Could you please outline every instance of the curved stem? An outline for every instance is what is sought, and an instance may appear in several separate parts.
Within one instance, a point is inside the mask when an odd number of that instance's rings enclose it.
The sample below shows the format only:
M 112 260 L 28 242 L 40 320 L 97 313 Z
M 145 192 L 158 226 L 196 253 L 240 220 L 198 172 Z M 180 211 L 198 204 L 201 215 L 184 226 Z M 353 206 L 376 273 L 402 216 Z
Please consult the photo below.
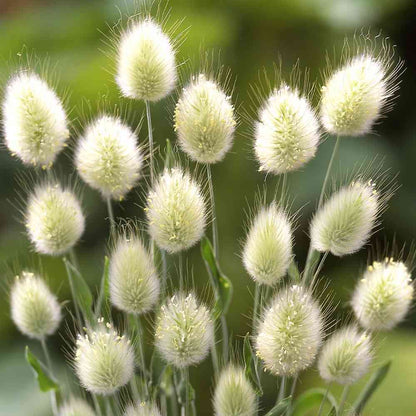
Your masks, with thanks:
M 49 353 L 45 338 L 42 338 L 40 342 L 41 342 L 42 349 L 45 357 L 47 369 L 52 377 L 55 378 L 53 371 L 52 364 Z M 50 394 L 51 400 L 51 402 L 52 412 L 54 416 L 58 415 L 58 411 L 57 400 L 56 391 L 52 390 Z
M 285 396 L 286 386 L 286 376 L 282 376 L 281 380 L 281 384 L 280 384 L 278 396 L 276 404 L 277 403 L 278 403 L 282 400 L 283 400 Z
M 320 405 L 317 416 L 321 416 L 323 411 L 324 405 L 329 393 L 331 383 L 328 383 L 324 396 L 320 404 Z
M 345 405 L 347 397 L 348 397 L 350 386 L 348 385 L 346 385 L 343 390 L 340 402 L 339 404 L 338 415 L 341 416 L 344 410 Z
M 114 238 L 115 236 L 115 219 L 112 204 L 110 197 L 106 198 L 107 209 L 110 223 L 110 236 Z
M 211 167 L 208 163 L 206 167 L 207 171 L 207 176 L 209 188 L 210 199 L 212 218 L 212 226 L 213 246 L 215 255 L 218 261 L 219 252 L 218 229 L 218 227 L 216 215 L 215 200 L 213 184 L 212 177 Z
M 73 279 L 72 272 L 65 257 L 63 257 L 63 261 L 65 266 L 66 271 L 71 292 L 77 323 L 79 328 L 82 328 L 83 325 L 78 303 Z

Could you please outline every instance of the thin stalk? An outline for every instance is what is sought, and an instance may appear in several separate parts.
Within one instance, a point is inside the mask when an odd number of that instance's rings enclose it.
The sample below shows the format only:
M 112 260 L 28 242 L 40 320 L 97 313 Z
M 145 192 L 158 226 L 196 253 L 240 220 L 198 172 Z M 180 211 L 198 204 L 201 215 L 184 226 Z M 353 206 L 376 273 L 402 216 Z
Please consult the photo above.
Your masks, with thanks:
M 183 267 L 183 256 L 182 252 L 179 252 L 178 257 L 178 264 L 179 282 L 179 286 L 180 292 L 183 292 L 184 288 L 184 284 Z
M 320 404 L 320 405 L 317 416 L 322 416 L 322 412 L 324 407 L 325 402 L 327 399 L 329 392 L 331 384 L 332 383 L 328 383 L 327 387 L 325 391 L 324 396 Z
M 161 289 L 161 293 L 164 294 L 167 282 L 167 255 L 165 250 L 161 250 L 162 268 L 162 276 Z
M 282 400 L 284 399 L 286 390 L 286 376 L 282 376 L 280 385 L 279 390 L 277 401 L 276 403 L 278 403 Z
M 47 368 L 52 377 L 55 378 L 53 371 L 52 364 L 49 353 L 45 338 L 42 338 L 40 342 L 41 342 L 42 349 L 45 357 Z M 55 390 L 52 390 L 50 394 L 52 411 L 53 415 L 56 416 L 58 415 L 57 399 L 56 392 Z
M 333 163 L 338 152 L 340 143 L 340 136 L 337 136 L 332 153 L 326 172 L 318 203 L 318 209 L 321 207 L 326 191 L 329 179 L 332 169 Z M 304 275 L 305 282 L 309 281 L 309 275 L 314 273 L 312 269 L 313 267 L 312 262 L 312 258 L 315 251 L 310 243 L 305 266 Z
M 149 392 L 147 383 L 146 378 L 146 365 L 144 353 L 143 337 L 144 337 L 143 329 L 140 317 L 141 316 L 137 315 L 135 317 L 138 334 L 138 338 L 139 338 L 137 347 L 139 351 L 139 357 L 143 373 L 145 376 L 144 388 L 146 397 L 147 399 L 149 396 Z
M 110 223 L 110 235 L 113 239 L 115 236 L 115 220 L 114 213 L 111 200 L 108 196 L 108 198 L 106 198 L 107 209 Z
M 70 268 L 65 257 L 63 257 L 63 260 L 68 278 L 68 280 L 74 305 L 74 308 L 78 326 L 80 329 L 83 326 L 80 312 L 78 304 L 77 299 L 74 283 L 71 269 Z
M 211 354 L 214 372 L 215 376 L 219 374 L 219 361 L 216 344 L 215 337 L 215 333 L 214 335 L 214 340 L 211 346 L 210 351 L 211 349 Z
M 146 99 L 145 103 L 146 109 L 146 114 L 148 131 L 149 147 L 149 154 L 150 176 L 150 185 L 153 186 L 154 180 L 154 162 L 153 158 L 154 148 L 153 134 L 152 123 L 150 107 L 150 103 Z
M 219 248 L 218 231 L 218 227 L 216 215 L 215 200 L 213 184 L 212 177 L 211 167 L 208 163 L 206 167 L 207 171 L 207 176 L 209 188 L 210 202 L 211 206 L 212 222 L 212 231 L 213 243 L 214 253 L 218 261 L 219 255 Z
M 186 367 L 185 368 L 181 370 L 182 380 L 182 381 L 185 385 L 185 403 L 182 403 L 181 412 L 181 416 L 188 416 L 190 415 L 189 408 L 190 403 L 189 402 L 189 369 L 190 368 Z
M 258 311 L 260 302 L 260 296 L 261 288 L 259 284 L 255 283 L 254 303 L 253 308 L 252 325 L 252 329 L 256 328 L 256 324 L 258 315 Z
M 97 414 L 97 416 L 102 416 L 102 413 L 100 404 L 98 399 L 96 395 L 95 394 L 91 394 L 91 395 L 94 405 L 95 410 Z
M 321 259 L 315 272 L 313 276 L 311 281 L 310 286 L 313 287 L 318 276 L 322 269 L 326 259 L 328 255 L 328 252 L 325 252 Z
M 349 393 L 350 386 L 348 385 L 346 385 L 343 390 L 339 405 L 338 411 L 338 415 L 342 416 L 347 398 Z
M 113 412 L 111 404 L 110 397 L 106 396 L 104 396 L 104 401 L 106 409 L 106 415 L 109 416 L 113 416 Z
M 292 412 L 292 410 L 293 400 L 296 388 L 298 378 L 298 374 L 296 374 L 293 378 L 290 391 L 290 403 L 287 409 L 286 414 L 288 416 L 290 416 Z

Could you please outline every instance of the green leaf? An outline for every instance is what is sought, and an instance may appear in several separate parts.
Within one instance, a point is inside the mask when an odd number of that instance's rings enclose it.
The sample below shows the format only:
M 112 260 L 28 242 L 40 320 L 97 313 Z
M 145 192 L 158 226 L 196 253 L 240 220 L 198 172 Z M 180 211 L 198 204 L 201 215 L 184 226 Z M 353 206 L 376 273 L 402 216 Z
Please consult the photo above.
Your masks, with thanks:
M 109 259 L 106 255 L 104 258 L 104 267 L 103 274 L 101 280 L 100 290 L 99 295 L 95 309 L 95 317 L 98 318 L 103 316 L 103 307 L 109 306 L 109 295 L 110 297 L 109 288 Z
M 66 258 L 64 258 L 64 262 L 67 268 L 67 272 L 70 273 L 72 278 L 74 287 L 74 291 L 76 294 L 76 301 L 78 305 L 81 310 L 85 320 L 89 322 L 93 322 L 94 318 L 92 311 L 93 299 L 91 292 L 88 285 L 85 281 L 83 277 L 76 267 Z
M 383 365 L 376 370 L 361 392 L 359 396 L 353 406 L 352 414 L 356 415 L 360 415 L 368 401 L 388 374 L 391 364 L 390 360 Z
M 292 259 L 288 269 L 288 274 L 290 278 L 293 282 L 298 283 L 301 281 L 300 273 L 298 269 L 298 267 L 295 261 Z
M 232 298 L 233 288 L 231 280 L 221 272 L 218 262 L 215 256 L 211 242 L 205 235 L 201 241 L 201 253 L 205 263 L 211 282 L 214 292 L 216 300 L 213 313 L 216 320 L 227 313 Z
M 190 383 L 186 381 L 184 377 L 182 377 L 179 384 L 178 389 L 178 400 L 180 404 L 184 404 L 186 403 L 187 396 L 189 403 L 194 402 L 195 398 L 195 391 L 191 384 Z M 188 397 L 187 393 L 188 391 Z
M 25 357 L 27 362 L 31 367 L 33 371 L 38 382 L 38 386 L 42 392 L 47 392 L 52 390 L 59 391 L 59 385 L 54 381 L 50 375 L 48 375 L 47 371 L 44 366 L 30 350 L 28 346 L 26 346 L 25 353 Z
M 326 389 L 318 388 L 314 388 L 306 391 L 294 402 L 293 416 L 302 416 L 309 413 L 312 409 L 316 409 L 316 410 L 320 407 L 322 400 L 327 401 L 331 406 L 330 414 L 337 414 L 338 410 L 338 406 L 337 402 L 335 398 L 331 393 L 326 391 Z
M 250 335 L 251 334 L 247 333 L 244 339 L 244 346 L 243 344 L 244 354 L 245 374 L 248 379 L 253 383 L 256 389 L 256 394 L 262 397 L 263 392 L 259 375 L 258 368 L 258 359 L 253 351 L 250 340 Z
M 289 396 L 278 403 L 265 415 L 268 416 L 275 416 L 284 415 L 290 407 L 292 399 L 291 396 Z

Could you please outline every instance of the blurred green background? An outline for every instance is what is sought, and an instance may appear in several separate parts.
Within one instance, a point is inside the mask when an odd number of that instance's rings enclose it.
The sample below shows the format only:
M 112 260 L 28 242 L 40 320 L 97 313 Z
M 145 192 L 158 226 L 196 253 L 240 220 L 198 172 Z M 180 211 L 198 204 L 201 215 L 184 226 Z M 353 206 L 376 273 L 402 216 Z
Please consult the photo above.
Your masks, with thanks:
M 222 62 L 231 69 L 236 81 L 234 100 L 241 110 L 249 107 L 248 86 L 257 80 L 258 70 L 270 67 L 281 55 L 285 75 L 299 57 L 301 66 L 310 68 L 311 79 L 321 83 L 320 73 L 325 67 L 325 52 L 341 47 L 344 37 L 362 28 L 372 28 L 376 33 L 380 30 L 396 44 L 398 54 L 405 60 L 407 69 L 402 79 L 402 88 L 394 110 L 377 128 L 377 133 L 364 138 L 343 140 L 336 167 L 340 174 L 350 171 L 353 166 L 378 155 L 384 158 L 392 173 L 398 173 L 401 186 L 383 217 L 383 227 L 372 239 L 373 245 L 395 237 L 399 245 L 411 241 L 416 234 L 416 194 L 415 190 L 416 160 L 416 89 L 415 74 L 416 4 L 413 0 L 171 0 L 172 21 L 186 17 L 183 27 L 189 27 L 189 33 L 179 52 L 179 59 L 198 63 L 200 46 L 221 51 Z M 103 36 L 120 17 L 120 11 L 133 10 L 133 2 L 108 0 L 0 0 L 0 79 L 2 88 L 22 52 L 33 51 L 40 57 L 48 57 L 58 78 L 58 91 L 69 91 L 68 105 L 73 120 L 86 115 L 81 105 L 85 99 L 94 101 L 105 93 L 113 103 L 128 107 L 132 126 L 137 125 L 143 114 L 143 105 L 120 99 L 112 74 L 113 63 Z M 39 345 L 20 336 L 9 318 L 7 291 L 13 273 L 23 267 L 41 265 L 61 300 L 70 299 L 62 260 L 43 257 L 39 260 L 31 252 L 16 204 L 19 194 L 18 176 L 29 172 L 2 147 L 0 151 L 0 245 L 2 301 L 0 307 L 0 415 L 49 415 L 48 397 L 38 392 L 31 373 L 24 361 L 24 347 L 27 343 L 38 353 Z M 229 324 L 237 339 L 248 331 L 252 304 L 252 284 L 241 264 L 239 255 L 246 209 L 254 204 L 256 192 L 265 182 L 264 175 L 259 173 L 251 151 L 248 124 L 241 122 L 233 149 L 223 162 L 213 168 L 219 225 L 222 268 L 235 284 L 235 294 L 229 316 Z M 416 414 L 416 314 L 412 313 L 400 328 L 391 333 L 377 336 L 377 364 L 393 357 L 393 366 L 388 378 L 368 405 L 366 415 L 412 416 Z M 290 193 L 294 196 L 293 211 L 301 209 L 295 249 L 298 263 L 303 264 L 307 249 L 307 226 L 313 212 L 333 143 L 329 137 L 320 147 L 317 157 L 302 170 L 289 176 Z M 108 233 L 105 205 L 97 193 L 85 188 L 83 201 L 87 218 L 87 228 L 81 244 L 77 248 L 82 270 L 93 288 L 97 286 L 101 274 Z M 367 250 L 342 260 L 330 257 L 322 273 L 338 306 L 334 319 L 349 315 L 348 301 L 352 288 L 367 260 Z M 211 415 L 212 378 L 210 360 L 191 372 L 192 382 L 197 391 L 197 407 L 200 415 Z M 167 99 L 152 107 L 156 141 L 163 148 L 166 138 L 175 141 L 171 118 L 173 99 Z M 62 351 L 67 324 L 51 341 L 54 361 L 63 379 L 70 382 L 71 374 Z M 187 267 L 202 293 L 207 291 L 207 276 L 199 256 L 199 248 L 194 247 L 187 258 Z M 140 188 L 115 207 L 117 216 L 142 217 Z M 58 160 L 60 176 L 67 177 L 72 171 L 69 148 Z M 314 369 L 302 376 L 298 388 L 300 392 L 312 384 L 321 384 Z M 263 408 L 270 408 L 275 399 L 275 381 L 269 377 Z M 266 181 L 272 190 L 277 180 L 270 176 Z M 146 128 L 140 132 L 140 141 L 146 140 Z M 173 260 L 170 269 L 175 276 L 175 266 Z M 150 351 L 151 337 L 148 333 L 147 344 Z

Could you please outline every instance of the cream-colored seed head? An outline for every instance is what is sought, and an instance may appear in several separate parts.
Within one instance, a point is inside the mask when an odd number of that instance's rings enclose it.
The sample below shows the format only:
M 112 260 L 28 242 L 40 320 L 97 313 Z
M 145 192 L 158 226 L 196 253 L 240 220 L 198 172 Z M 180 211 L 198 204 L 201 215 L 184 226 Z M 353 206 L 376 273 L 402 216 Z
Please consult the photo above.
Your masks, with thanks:
M 266 310 L 260 323 L 256 340 L 256 347 L 257 355 L 263 360 L 265 368 L 273 374 L 281 376 L 292 376 L 310 366 L 314 361 L 322 341 L 323 321 L 319 306 L 313 299 L 308 291 L 300 286 L 294 285 L 280 291 Z
M 47 168 L 53 164 L 58 154 L 64 147 L 69 137 L 69 132 L 67 124 L 67 117 L 61 101 L 51 87 L 35 73 L 21 71 L 11 78 L 7 86 L 3 103 L 3 121 L 5 141 L 10 151 L 18 156 L 24 163 Z
M 189 248 L 198 242 L 203 235 L 206 223 L 206 211 L 204 198 L 199 185 L 192 179 L 190 175 L 179 168 L 174 168 L 169 170 L 165 170 L 158 179 L 148 194 L 146 212 L 149 233 L 159 247 L 171 253 L 175 253 Z
M 215 389 L 213 405 L 216 416 L 233 416 L 237 415 L 242 416 L 252 416 L 256 415 L 257 406 L 256 401 L 256 395 L 254 390 L 246 376 L 242 368 L 234 365 L 230 365 L 222 370 Z
M 260 110 L 259 119 L 255 124 L 255 141 L 254 146 L 255 154 L 260 165 L 260 170 L 268 173 L 279 174 L 295 170 L 307 163 L 315 154 L 320 140 L 319 125 L 317 118 L 311 106 L 305 97 L 301 96 L 297 90 L 292 90 L 284 84 L 280 89 L 273 92 Z
M 76 344 L 76 351 L 74 361 L 74 366 L 81 385 L 87 390 L 94 394 L 105 395 L 110 395 L 129 382 L 134 374 L 135 362 L 134 351 L 129 339 L 124 335 L 119 335 L 117 331 L 113 329 L 111 324 L 104 324 L 100 318 L 98 327 L 94 330 L 87 330 L 85 335 L 79 334 Z
M 369 132 L 381 113 L 384 106 L 391 95 L 388 88 L 387 75 L 382 61 L 364 53 L 355 57 L 331 76 L 322 89 L 321 110 L 321 117 L 324 128 L 331 134 L 342 136 L 360 136 Z
M 161 416 L 161 413 L 156 404 L 148 402 L 141 402 L 134 406 L 128 406 L 123 416 Z
M 84 134 L 80 139 L 75 154 L 75 164 L 78 172 L 82 179 L 93 188 L 101 192 L 104 198 L 110 198 L 120 200 L 137 184 L 143 163 L 143 157 L 140 150 L 137 146 L 137 138 L 134 132 L 118 118 L 104 115 L 100 117 L 88 126 Z
M 254 280 L 260 284 L 273 285 L 280 281 L 285 275 L 289 266 L 292 256 L 292 234 L 290 221 L 285 213 L 274 204 L 267 207 L 262 208 L 255 218 L 250 228 L 243 250 L 243 262 L 247 271 Z
M 387 259 L 383 262 L 374 262 L 365 272 L 363 277 L 357 284 L 352 300 L 352 305 L 356 318 L 364 328 L 371 331 L 382 330 L 390 330 L 403 320 L 409 310 L 413 297 L 414 289 L 410 274 L 405 264 L 401 262 L 397 262 L 392 259 Z
M 118 64 L 116 80 L 123 95 L 129 98 L 152 101 L 157 101 L 168 95 L 174 87 L 177 79 L 175 57 L 175 53 L 171 42 L 167 35 L 163 32 L 160 26 L 150 19 L 145 19 L 134 24 L 122 34 L 119 44 L 117 66 Z
M 23 272 L 16 279 L 11 291 L 11 316 L 18 329 L 24 334 L 32 338 L 43 339 L 47 336 L 56 332 L 61 320 L 61 308 L 56 297 L 50 290 L 42 279 L 38 276 L 29 272 Z
M 156 268 L 150 254 L 138 237 L 120 237 L 112 253 L 110 260 L 109 278 L 110 284 L 110 298 L 112 303 L 119 309 L 125 312 L 135 314 L 142 314 L 150 310 L 155 304 L 158 298 L 160 290 L 159 281 Z
M 229 97 L 225 94 L 215 82 L 206 78 L 204 74 L 201 74 L 190 82 L 188 86 L 184 88 L 175 109 L 175 128 L 181 148 L 194 160 L 201 163 L 215 163 L 223 159 L 225 155 L 231 147 L 236 123 L 234 115 L 234 109 Z
M 339 384 L 348 385 L 352 384 L 359 380 L 368 371 L 372 358 L 372 351 L 371 342 L 368 334 L 361 332 L 354 326 L 349 326 L 334 333 L 325 343 L 320 354 L 318 362 L 318 367 L 321 377 L 328 382 L 335 382 Z
M 318 211 L 313 218 L 310 229 L 312 247 L 319 252 L 330 252 L 334 255 L 338 256 L 342 256 L 356 252 L 367 242 L 375 225 L 380 209 L 379 199 L 372 183 L 355 182 L 351 185 L 345 187 L 334 193 L 322 207 Z
M 30 239 L 36 251 L 42 254 L 53 255 L 57 256 L 66 253 L 77 243 L 83 232 L 85 227 L 85 221 L 80 204 L 76 197 L 70 190 L 64 189 L 59 184 L 48 183 L 36 188 L 29 198 L 26 210 L 26 228 Z
M 173 296 L 162 306 L 156 320 L 155 341 L 156 346 L 163 358 L 169 363 L 179 368 L 182 368 L 197 364 L 206 357 L 213 342 L 214 332 L 214 327 L 210 310 L 204 305 L 199 303 L 193 294 L 186 295 L 182 293 L 178 293 Z
M 95 416 L 96 414 L 88 403 L 84 400 L 77 398 L 72 398 L 66 402 L 60 407 L 58 415 L 61 416 Z

